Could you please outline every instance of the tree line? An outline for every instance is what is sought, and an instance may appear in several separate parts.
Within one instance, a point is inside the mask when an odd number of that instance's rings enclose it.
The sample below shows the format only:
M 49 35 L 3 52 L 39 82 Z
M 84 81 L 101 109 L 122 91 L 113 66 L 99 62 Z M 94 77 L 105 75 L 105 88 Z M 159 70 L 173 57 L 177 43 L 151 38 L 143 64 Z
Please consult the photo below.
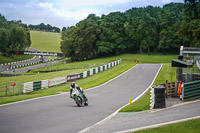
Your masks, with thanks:
M 162 7 L 157 7 L 149 6 L 141 8 L 134 8 L 130 9 L 125 12 L 113 12 L 107 15 L 103 15 L 99 17 L 94 14 L 90 14 L 87 18 L 79 22 L 74 26 L 68 28 L 62 32 L 61 50 L 67 57 L 71 57 L 72 60 L 82 60 L 91 59 L 99 56 L 112 55 L 116 55 L 124 53 L 138 53 L 142 54 L 145 53 L 149 54 L 152 53 L 177 54 L 181 45 L 186 46 L 200 47 L 200 7 L 199 0 L 185 0 L 185 3 L 173 3 L 167 4 Z
M 60 33 L 60 28 L 53 26 L 49 25 L 51 24 L 44 25 L 46 24 L 42 23 L 37 25 L 31 25 L 33 24 L 28 25 L 28 28 L 32 30 L 38 30 L 42 31 L 55 32 Z
M 3 17 L 0 13 L 0 54 L 5 56 L 9 56 L 11 55 L 10 51 L 23 51 L 28 47 L 31 45 L 30 33 L 26 25 L 21 22 L 20 20 L 18 21 L 7 21 L 4 16 Z

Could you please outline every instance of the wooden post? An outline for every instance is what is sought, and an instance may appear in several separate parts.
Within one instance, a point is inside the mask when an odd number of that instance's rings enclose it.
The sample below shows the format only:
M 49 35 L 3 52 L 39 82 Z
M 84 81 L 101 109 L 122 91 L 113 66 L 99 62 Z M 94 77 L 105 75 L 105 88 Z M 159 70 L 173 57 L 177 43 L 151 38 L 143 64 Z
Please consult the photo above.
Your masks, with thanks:
M 6 87 L 6 96 L 7 98 L 7 93 L 8 89 L 7 88 L 7 84 Z
M 177 96 L 178 84 L 177 80 L 175 83 L 175 96 Z

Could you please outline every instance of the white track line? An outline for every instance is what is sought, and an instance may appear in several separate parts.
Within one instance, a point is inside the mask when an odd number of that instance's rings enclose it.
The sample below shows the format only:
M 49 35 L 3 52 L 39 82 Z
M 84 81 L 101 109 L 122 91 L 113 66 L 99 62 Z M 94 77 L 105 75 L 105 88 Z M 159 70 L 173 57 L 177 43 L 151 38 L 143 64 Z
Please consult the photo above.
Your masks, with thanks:
M 95 126 L 105 122 L 106 121 L 110 119 L 116 115 L 119 111 L 120 110 L 124 107 L 128 105 L 130 103 L 127 103 L 127 104 L 123 106 L 117 110 L 112 114 L 104 119 L 91 126 L 80 131 L 78 132 L 80 133 L 84 133 L 95 127 Z M 152 85 L 154 82 L 157 76 L 161 69 L 163 64 L 161 64 L 161 65 L 152 82 L 148 88 L 146 90 L 133 100 L 132 99 L 132 103 L 139 99 L 140 98 L 145 94 Z M 133 67 L 127 71 L 122 74 L 124 74 L 134 68 L 136 66 Z M 118 78 L 120 76 L 119 74 Z

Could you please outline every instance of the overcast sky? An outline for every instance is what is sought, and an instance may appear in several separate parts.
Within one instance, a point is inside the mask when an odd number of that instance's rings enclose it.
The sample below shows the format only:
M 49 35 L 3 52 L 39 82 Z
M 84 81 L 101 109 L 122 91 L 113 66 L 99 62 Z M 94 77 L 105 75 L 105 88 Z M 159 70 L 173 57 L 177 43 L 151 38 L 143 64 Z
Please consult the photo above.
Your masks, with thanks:
M 96 16 L 100 16 L 103 14 L 109 14 L 110 12 L 114 12 L 119 11 L 123 12 L 134 7 L 144 7 L 149 5 L 162 7 L 165 4 L 173 2 L 179 3 L 183 3 L 183 0 L 0 0 L 0 13 L 8 20 L 22 20 L 23 23 L 28 24 L 34 24 L 34 25 L 42 23 L 49 24 L 53 26 L 56 26 L 60 28 L 74 25 L 81 20 L 82 20 L 92 13 L 98 15 Z

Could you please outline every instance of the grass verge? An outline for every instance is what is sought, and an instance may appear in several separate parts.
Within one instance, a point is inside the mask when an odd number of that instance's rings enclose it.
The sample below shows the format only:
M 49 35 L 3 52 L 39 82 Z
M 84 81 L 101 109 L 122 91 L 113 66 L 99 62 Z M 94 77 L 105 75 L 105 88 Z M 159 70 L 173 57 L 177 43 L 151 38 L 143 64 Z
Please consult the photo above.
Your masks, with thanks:
M 0 64 L 13 62 L 20 61 L 28 59 L 30 59 L 34 56 L 30 55 L 14 55 L 14 57 L 13 58 L 7 57 L 0 55 Z
M 60 50 L 61 34 L 59 33 L 48 32 L 40 31 L 30 31 L 31 39 L 31 43 L 32 41 L 31 47 L 36 49 L 42 52 L 60 52 L 58 53 L 62 52 Z
M 170 124 L 165 126 L 163 126 L 156 128 L 149 129 L 137 131 L 133 133 L 175 133 L 173 132 L 180 133 L 199 133 L 200 131 L 200 119 L 193 119 L 195 120 L 191 120 L 187 121 L 174 124 Z
M 150 108 L 150 90 L 148 90 L 146 94 L 139 99 L 131 104 L 126 106 L 119 111 L 120 112 L 135 112 L 149 110 Z M 171 64 L 169 63 L 164 63 L 162 67 L 154 83 L 154 85 L 162 84 L 166 81 L 165 80 L 171 81 Z M 175 76 L 176 76 L 175 70 L 177 69 L 173 68 L 174 69 L 172 75 L 173 73 L 172 78 L 173 82 L 176 78 Z
M 142 55 L 124 54 L 124 55 L 101 58 L 96 59 L 87 61 L 70 63 L 65 65 L 75 65 L 88 64 L 86 65 L 97 63 L 102 63 L 104 64 L 110 62 L 114 60 L 122 59 L 122 64 L 121 64 L 101 73 L 99 73 L 85 79 L 79 80 L 75 82 L 78 84 L 84 89 L 90 88 L 101 84 L 115 77 L 129 69 L 134 65 L 134 61 L 135 59 L 139 59 L 140 63 L 150 62 L 155 63 L 168 63 L 172 60 L 170 59 L 176 58 L 176 56 L 162 55 L 164 56 L 150 55 Z M 66 76 L 71 74 L 78 73 L 85 71 L 85 70 L 80 69 L 82 70 L 70 70 L 62 71 L 47 73 L 38 73 L 34 75 L 28 75 L 13 77 L 1 77 L 0 88 L 1 90 L 1 86 L 5 85 L 8 81 L 19 81 L 23 83 L 32 81 L 36 81 L 55 78 L 55 77 L 59 77 Z M 0 104 L 3 104 L 32 98 L 46 96 L 55 94 L 60 91 L 69 91 L 69 85 L 67 84 L 63 84 L 65 85 L 62 85 L 46 89 L 33 92 L 29 94 L 23 94 L 18 96 L 8 97 L 0 97 Z
M 75 82 L 80 85 L 83 89 L 87 89 L 92 87 L 97 86 L 109 80 L 126 71 L 131 68 L 134 64 L 133 63 L 129 63 L 125 62 L 108 70 L 94 75 L 85 79 L 82 79 Z M 70 86 L 68 82 L 67 84 L 65 84 L 61 85 L 46 89 L 37 91 L 27 94 L 23 94 L 18 96 L 8 97 L 0 98 L 0 104 L 4 104 L 14 102 L 28 99 L 45 96 L 51 95 L 58 94 L 58 92 L 67 91 L 69 91 Z

